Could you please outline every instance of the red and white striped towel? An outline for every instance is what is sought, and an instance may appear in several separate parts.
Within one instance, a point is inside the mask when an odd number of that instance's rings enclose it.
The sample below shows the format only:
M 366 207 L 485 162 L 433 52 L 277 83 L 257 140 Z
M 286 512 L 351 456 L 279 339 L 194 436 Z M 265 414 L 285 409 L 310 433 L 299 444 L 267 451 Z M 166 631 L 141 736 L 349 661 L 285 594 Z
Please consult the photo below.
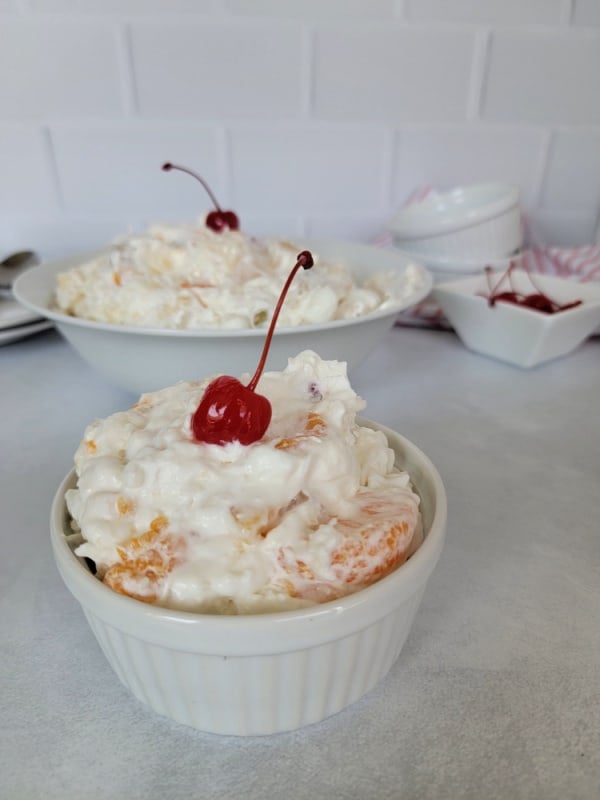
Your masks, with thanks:
M 556 276 L 582 283 L 596 281 L 600 282 L 600 245 L 590 245 L 573 248 L 563 248 L 555 247 L 527 249 L 513 259 L 517 267 L 526 268 L 529 272 Z M 401 313 L 395 323 L 400 326 L 434 328 L 448 330 L 451 328 L 438 305 L 426 298 L 423 302 L 413 308 Z M 600 336 L 600 330 L 593 335 Z

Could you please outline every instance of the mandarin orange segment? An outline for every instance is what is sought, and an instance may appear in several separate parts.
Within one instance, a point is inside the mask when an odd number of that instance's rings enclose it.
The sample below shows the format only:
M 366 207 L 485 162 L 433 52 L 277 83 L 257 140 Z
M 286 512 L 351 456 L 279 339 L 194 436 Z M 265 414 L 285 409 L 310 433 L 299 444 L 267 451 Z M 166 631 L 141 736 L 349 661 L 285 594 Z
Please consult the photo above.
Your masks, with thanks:
M 307 500 L 307 496 L 304 492 L 300 492 L 284 506 L 276 508 L 272 507 L 258 512 L 254 509 L 245 511 L 234 506 L 230 509 L 233 517 L 238 524 L 249 532 L 262 538 L 266 537 L 269 532 L 279 525 L 287 513 L 299 504 Z
M 275 449 L 279 449 L 282 450 L 290 448 L 297 446 L 298 442 L 298 437 L 292 438 L 283 438 L 275 444 Z
M 306 419 L 303 431 L 295 436 L 281 439 L 275 445 L 275 449 L 287 449 L 296 447 L 304 440 L 313 436 L 322 436 L 325 432 L 327 428 L 326 424 L 321 416 L 313 412 L 309 412 Z
M 214 288 L 214 284 L 200 281 L 196 282 L 186 280 L 180 283 L 180 288 L 184 289 L 199 288 Z
M 418 516 L 416 508 L 402 499 L 388 497 L 386 490 L 362 489 L 357 496 L 359 505 L 356 517 L 336 519 L 331 517 L 322 521 L 332 523 L 336 531 L 343 536 L 342 542 L 333 550 L 329 562 L 330 569 L 320 577 L 314 565 L 298 559 L 289 551 L 282 548 L 278 556 L 279 563 L 287 577 L 293 583 L 297 597 L 320 602 L 337 598 L 371 584 L 388 574 L 405 561 L 409 554 L 412 532 L 415 528 Z
M 309 412 L 305 426 L 305 431 L 311 431 L 317 433 L 324 432 L 326 428 L 326 425 L 322 417 L 318 414 L 313 412 Z
M 164 529 L 168 524 L 168 520 L 163 514 L 153 519 L 150 525 L 150 531 L 157 533 Z
M 164 530 L 168 524 L 166 517 L 160 516 L 153 520 L 148 531 L 133 539 L 117 549 L 121 562 L 110 567 L 105 574 L 103 580 L 105 584 L 115 591 L 149 603 L 155 603 L 160 593 L 160 583 L 182 560 L 185 544 L 183 539 L 170 534 Z M 137 584 L 139 591 L 133 588 Z
M 304 561 L 300 559 L 296 559 L 296 564 L 298 572 L 301 577 L 306 578 L 310 580 L 314 580 L 314 573 L 307 565 Z
M 117 500 L 117 509 L 120 516 L 124 516 L 130 513 L 135 509 L 135 505 L 132 501 L 125 498 L 120 495 Z
M 131 409 L 135 409 L 146 406 L 150 405 L 151 401 L 149 395 L 143 395 L 139 400 L 132 404 Z
M 264 538 L 278 523 L 281 519 L 283 511 L 279 509 L 269 508 L 264 511 L 256 512 L 257 511 L 245 512 L 233 506 L 231 513 L 234 519 L 245 529 L 254 534 Z

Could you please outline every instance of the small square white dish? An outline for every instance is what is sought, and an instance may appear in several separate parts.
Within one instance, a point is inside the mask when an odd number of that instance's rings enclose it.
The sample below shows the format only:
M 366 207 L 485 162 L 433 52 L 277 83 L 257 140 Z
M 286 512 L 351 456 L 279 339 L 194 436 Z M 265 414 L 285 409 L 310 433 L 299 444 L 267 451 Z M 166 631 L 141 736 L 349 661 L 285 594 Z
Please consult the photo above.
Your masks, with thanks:
M 600 286 L 590 283 L 578 283 L 560 278 L 536 274 L 534 278 L 536 286 L 554 301 L 562 305 L 581 300 L 581 305 L 551 314 L 499 300 L 491 307 L 487 298 L 490 293 L 486 274 L 438 284 L 433 290 L 432 298 L 440 307 L 465 346 L 474 351 L 525 368 L 533 367 L 571 352 L 593 333 L 600 323 Z M 516 291 L 526 295 L 537 292 L 524 270 L 514 270 L 511 275 L 512 283 Z M 490 273 L 491 284 L 496 285 L 504 273 L 499 271 Z

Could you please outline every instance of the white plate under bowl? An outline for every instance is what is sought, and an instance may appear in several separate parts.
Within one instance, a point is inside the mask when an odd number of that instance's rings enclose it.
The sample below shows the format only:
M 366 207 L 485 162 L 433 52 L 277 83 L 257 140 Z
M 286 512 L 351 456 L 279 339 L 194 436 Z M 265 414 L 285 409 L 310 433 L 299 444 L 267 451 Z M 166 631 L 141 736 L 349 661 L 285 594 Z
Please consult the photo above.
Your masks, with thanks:
M 37 266 L 19 277 L 14 286 L 14 292 L 19 301 L 33 311 L 53 321 L 60 332 L 87 361 L 112 382 L 137 394 L 171 385 L 180 380 L 189 380 L 225 373 L 237 377 L 255 371 L 265 338 L 265 329 L 231 330 L 208 329 L 184 330 L 149 328 L 94 322 L 66 315 L 52 307 L 57 274 L 89 260 L 95 254 L 87 254 Z M 347 361 L 349 371 L 364 360 L 392 326 L 399 312 L 418 304 L 429 294 L 433 283 L 432 275 L 419 262 L 399 251 L 348 242 L 310 241 L 295 241 L 299 249 L 309 249 L 324 259 L 341 263 L 361 282 L 376 272 L 393 272 L 401 291 L 398 302 L 387 308 L 350 320 L 338 320 L 321 324 L 276 329 L 267 364 L 267 369 L 282 369 L 289 358 L 306 349 L 314 349 L 322 358 Z
M 45 315 L 33 311 L 29 308 L 25 307 L 15 300 L 11 298 L 6 298 L 2 297 L 0 300 L 0 331 L 29 323 L 40 321 Z
M 10 328 L 0 329 L 0 346 L 12 343 L 49 329 L 53 327 L 53 323 L 47 320 L 42 319 L 41 321 L 37 321 L 29 324 L 20 325 Z

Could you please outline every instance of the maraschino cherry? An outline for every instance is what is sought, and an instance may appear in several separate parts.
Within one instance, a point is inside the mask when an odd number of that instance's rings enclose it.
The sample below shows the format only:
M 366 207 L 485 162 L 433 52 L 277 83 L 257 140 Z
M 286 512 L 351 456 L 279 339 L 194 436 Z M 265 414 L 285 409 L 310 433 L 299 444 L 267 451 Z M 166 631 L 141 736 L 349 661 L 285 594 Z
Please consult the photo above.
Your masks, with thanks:
M 216 209 L 207 215 L 205 223 L 207 227 L 216 232 L 221 232 L 227 228 L 230 230 L 239 230 L 239 220 L 236 214 L 230 210 L 222 210 L 214 194 L 204 179 L 199 175 L 187 167 L 176 165 L 169 162 L 162 165 L 162 170 L 167 171 L 176 170 L 184 172 L 192 176 L 202 184 Z
M 274 311 L 257 368 L 250 382 L 245 386 L 236 378 L 229 376 L 221 376 L 213 380 L 208 386 L 192 418 L 191 426 L 195 440 L 204 443 L 222 445 L 236 441 L 244 445 L 248 445 L 261 439 L 268 427 L 272 413 L 271 404 L 267 398 L 255 392 L 256 386 L 262 374 L 278 317 L 289 288 L 299 268 L 310 269 L 314 263 L 312 255 L 309 251 L 302 251 L 290 273 L 283 288 Z
M 498 302 L 505 302 L 549 314 L 567 310 L 581 305 L 582 301 L 578 300 L 564 304 L 560 304 L 550 298 L 536 285 L 530 272 L 525 269 L 528 278 L 536 292 L 526 295 L 516 291 L 512 283 L 512 274 L 516 266 L 515 262 L 511 262 L 506 271 L 502 274 L 495 287 L 492 287 L 491 278 L 493 271 L 491 267 L 485 267 L 489 290 L 487 297 L 489 306 L 493 307 Z M 511 289 L 510 290 L 499 292 L 500 287 L 507 278 Z

